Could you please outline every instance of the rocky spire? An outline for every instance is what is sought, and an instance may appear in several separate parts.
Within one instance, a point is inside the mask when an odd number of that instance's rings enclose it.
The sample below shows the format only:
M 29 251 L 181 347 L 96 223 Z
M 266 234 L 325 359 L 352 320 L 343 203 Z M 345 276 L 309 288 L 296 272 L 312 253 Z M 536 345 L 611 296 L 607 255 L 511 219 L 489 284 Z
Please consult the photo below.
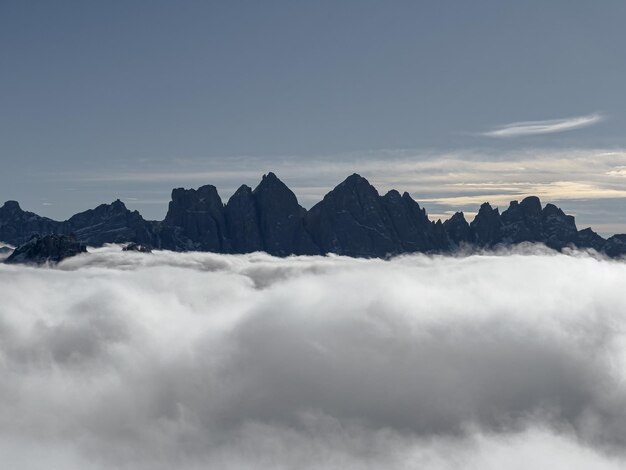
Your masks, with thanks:
M 337 186 L 309 211 L 306 217 L 306 227 L 315 242 L 324 253 L 331 252 L 351 256 L 384 256 L 401 252 L 402 246 L 393 225 L 392 218 L 385 208 L 394 204 L 395 194 L 388 197 L 386 203 L 379 195 L 375 188 L 364 178 L 357 174 L 353 174 Z
M 502 224 L 498 208 L 493 208 L 489 203 L 485 202 L 480 207 L 479 211 L 470 225 L 473 243 L 480 247 L 488 247 L 493 246 L 501 241 L 502 235 Z
M 299 205 L 295 195 L 273 172 L 263 176 L 262 180 L 252 193 L 258 216 L 258 224 L 265 251 L 273 255 L 284 256 L 292 254 L 319 254 L 319 249 L 313 242 L 310 236 L 304 229 L 303 220 L 306 210 Z
M 177 188 L 172 191 L 171 201 L 160 231 L 160 246 L 165 248 L 179 250 L 195 250 L 221 252 L 230 252 L 230 243 L 226 234 L 226 226 L 224 214 L 224 206 L 214 185 L 206 185 L 196 189 L 189 189 Z
M 249 186 L 243 185 L 231 196 L 225 208 L 225 215 L 227 228 L 231 241 L 234 253 L 246 253 L 264 250 L 264 245 L 259 225 L 258 211 L 255 199 Z
M 551 203 L 542 208 L 539 198 L 530 195 L 519 202 L 515 201 L 502 213 L 487 203 L 482 204 L 473 222 L 469 225 L 460 211 L 446 221 L 431 222 L 423 208 L 406 193 L 390 190 L 383 196 L 362 176 L 354 173 L 338 185 L 308 212 L 298 204 L 296 195 L 272 172 L 265 175 L 254 190 L 247 186 L 241 186 L 224 206 L 214 186 L 206 185 L 196 189 L 174 188 L 166 217 L 162 222 L 145 221 L 137 211 L 130 211 L 120 199 L 77 214 L 64 222 L 58 222 L 21 209 L 17 201 L 8 201 L 0 207 L 0 241 L 15 245 L 24 244 L 35 234 L 76 234 L 78 241 L 92 245 L 114 242 L 125 243 L 130 242 L 178 251 L 191 250 L 211 251 L 221 253 L 244 253 L 262 250 L 277 256 L 335 253 L 349 256 L 380 257 L 411 252 L 450 252 L 465 244 L 488 247 L 526 242 L 542 243 L 559 251 L 569 246 L 595 249 L 615 257 L 626 255 L 626 235 L 616 235 L 606 240 L 588 228 L 578 232 L 574 218 Z
M 470 227 L 464 216 L 463 212 L 456 212 L 450 219 L 446 220 L 443 224 L 444 229 L 448 236 L 448 237 L 455 247 L 460 247 L 461 245 L 469 243 L 471 240 L 470 231 Z

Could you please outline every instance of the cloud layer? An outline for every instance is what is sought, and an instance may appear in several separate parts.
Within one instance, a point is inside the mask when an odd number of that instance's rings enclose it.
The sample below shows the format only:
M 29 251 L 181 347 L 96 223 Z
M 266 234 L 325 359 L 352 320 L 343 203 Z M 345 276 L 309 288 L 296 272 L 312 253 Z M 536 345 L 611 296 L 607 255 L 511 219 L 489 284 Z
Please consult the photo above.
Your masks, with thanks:
M 574 256 L 550 254 L 531 248 L 524 253 L 456 258 L 406 256 L 391 261 L 312 257 L 279 259 L 260 254 L 229 256 L 206 253 L 122 253 L 118 247 L 105 247 L 85 256 L 73 258 L 50 270 L 0 265 L 0 451 L 14 469 L 63 468 L 393 468 L 622 468 L 626 462 L 626 297 L 622 292 L 626 265 L 581 254 Z
M 575 117 L 561 119 L 517 122 L 499 126 L 492 130 L 482 133 L 483 136 L 499 138 L 506 138 L 535 135 L 556 133 L 578 129 L 594 125 L 604 120 L 604 116 L 598 113 Z

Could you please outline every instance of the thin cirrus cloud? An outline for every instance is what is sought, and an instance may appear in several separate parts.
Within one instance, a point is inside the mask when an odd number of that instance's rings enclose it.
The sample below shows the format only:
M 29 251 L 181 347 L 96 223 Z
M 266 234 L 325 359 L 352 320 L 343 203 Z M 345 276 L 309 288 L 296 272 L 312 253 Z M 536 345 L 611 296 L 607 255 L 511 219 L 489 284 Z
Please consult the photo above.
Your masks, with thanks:
M 501 138 L 507 138 L 536 135 L 564 132 L 591 126 L 597 124 L 605 119 L 605 116 L 599 113 L 595 113 L 587 115 L 560 119 L 516 122 L 499 126 L 491 130 L 479 134 L 486 137 Z

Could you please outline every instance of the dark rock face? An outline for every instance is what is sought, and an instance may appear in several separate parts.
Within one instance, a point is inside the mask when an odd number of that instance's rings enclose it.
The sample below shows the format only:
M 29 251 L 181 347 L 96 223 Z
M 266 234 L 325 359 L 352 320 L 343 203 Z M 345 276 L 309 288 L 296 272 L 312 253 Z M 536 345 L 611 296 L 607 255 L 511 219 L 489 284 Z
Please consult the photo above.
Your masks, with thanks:
M 146 253 L 152 253 L 152 250 L 150 246 L 136 243 L 132 242 L 130 243 L 124 247 L 122 251 L 131 252 L 131 251 L 135 252 Z
M 502 242 L 509 244 L 515 244 L 523 242 L 541 242 L 541 231 L 542 211 L 541 204 L 538 198 L 533 195 L 522 200 L 522 202 L 512 201 L 508 209 L 502 213 L 501 217 L 502 225 Z
M 78 240 L 89 245 L 99 246 L 105 243 L 113 243 L 131 241 L 149 243 L 153 238 L 153 229 L 151 224 L 143 219 L 137 211 L 130 212 L 121 201 L 117 200 L 111 204 L 103 204 L 94 209 L 88 210 L 75 215 L 65 222 L 59 222 L 28 212 L 23 211 L 15 201 L 8 201 L 0 210 L 0 240 L 17 245 L 23 244 L 36 234 L 75 234 Z
M 327 194 L 320 203 L 316 204 L 306 215 L 306 228 L 323 253 L 334 253 L 351 256 L 364 257 L 376 256 L 380 257 L 401 252 L 401 243 L 393 228 L 392 219 L 384 206 L 394 205 L 395 195 L 388 196 L 386 205 L 374 187 L 370 185 L 368 181 L 357 174 L 353 174 Z M 402 209 L 397 205 L 396 218 Z
M 258 217 L 258 226 L 263 242 L 264 250 L 271 255 L 286 256 L 291 254 L 304 255 L 319 254 L 319 249 L 313 242 L 309 234 L 304 228 L 303 220 L 306 210 L 300 206 L 294 193 L 281 181 L 277 178 L 275 174 L 271 172 L 263 176 L 262 180 L 252 193 L 256 206 Z
M 303 216 L 307 211 L 298 204 L 295 194 L 271 172 L 263 176 L 262 180 L 254 190 L 245 185 L 241 186 L 229 200 L 225 208 L 225 218 L 232 245 L 232 251 L 236 253 L 245 253 L 257 251 L 265 251 L 276 256 L 284 256 L 292 254 L 303 255 L 319 254 L 319 250 L 305 230 Z
M 93 209 L 82 212 L 73 216 L 62 225 L 61 233 L 74 233 L 77 239 L 91 246 L 100 246 L 106 243 L 122 243 L 130 240 L 139 243 L 151 243 L 154 236 L 152 226 L 136 211 L 130 211 L 119 199 L 110 204 L 103 204 Z
M 240 187 L 224 206 L 214 186 L 208 185 L 196 189 L 174 189 L 166 217 L 162 222 L 145 221 L 137 211 L 129 211 L 120 200 L 75 215 L 65 222 L 59 222 L 22 210 L 16 201 L 7 201 L 0 209 L 0 240 L 15 245 L 24 244 L 35 234 L 75 234 L 78 241 L 96 246 L 106 243 L 132 243 L 125 249 L 141 251 L 151 246 L 178 251 L 196 250 L 223 253 L 242 253 L 264 251 L 277 256 L 322 254 L 331 253 L 360 257 L 380 257 L 413 252 L 451 252 L 463 246 L 478 247 L 508 246 L 524 242 L 542 243 L 558 251 L 568 247 L 590 248 L 614 257 L 626 255 L 626 235 L 616 235 L 606 240 L 588 228 L 578 232 L 574 218 L 551 203 L 543 207 L 536 196 L 527 197 L 520 202 L 512 201 L 507 209 L 501 213 L 487 203 L 483 204 L 470 225 L 460 211 L 444 222 L 431 222 L 424 209 L 407 194 L 392 190 L 383 196 L 363 177 L 353 174 L 331 191 L 308 212 L 300 206 L 294 193 L 272 173 L 268 173 L 254 190 L 245 185 Z
M 225 208 L 225 216 L 227 228 L 231 239 L 232 249 L 234 253 L 247 253 L 264 250 L 264 245 L 259 224 L 258 211 L 255 198 L 250 187 L 243 184 L 229 200 Z
M 35 236 L 28 242 L 18 247 L 5 261 L 5 263 L 14 264 L 35 264 L 39 265 L 47 263 L 57 263 L 67 258 L 83 253 L 87 252 L 85 245 L 77 241 L 75 237 L 71 235 L 46 235 L 41 237 Z
M 38 215 L 31 212 L 23 211 L 16 201 L 7 201 L 0 209 L 0 240 L 18 246 L 30 240 L 33 235 L 39 233 L 51 233 L 60 231 L 61 223 L 55 221 Z
M 486 202 L 481 205 L 478 213 L 470 225 L 472 242 L 480 247 L 490 247 L 500 242 L 502 238 L 502 223 L 500 214 L 498 208 L 492 208 L 490 204 Z
M 463 212 L 456 212 L 452 217 L 444 222 L 443 227 L 454 247 L 458 247 L 471 241 L 471 234 L 470 227 L 465 218 Z
M 626 234 L 616 234 L 607 239 L 605 244 L 603 247 L 603 251 L 610 257 L 621 257 L 626 255 Z
M 441 248 L 434 233 L 433 227 L 427 216 L 425 209 L 421 208 L 417 202 L 413 200 L 409 194 L 405 192 L 402 196 L 395 190 L 390 190 L 381 200 L 382 204 L 388 214 L 392 227 L 399 242 L 401 252 L 427 252 L 436 250 Z
M 542 209 L 539 198 L 533 196 L 525 198 L 520 204 L 516 201 L 511 202 L 509 208 L 500 215 L 498 209 L 494 209 L 487 203 L 482 204 L 478 213 L 471 225 L 471 235 L 473 243 L 482 247 L 490 247 L 499 244 L 505 245 L 526 242 L 538 242 L 543 243 L 552 248 L 559 250 L 566 246 L 576 244 L 578 237 L 578 233 L 573 216 L 565 215 L 562 210 L 552 204 L 548 204 Z
M 224 207 L 215 187 L 211 185 L 205 185 L 196 190 L 179 188 L 172 190 L 172 197 L 167 214 L 160 228 L 160 244 L 162 248 L 181 251 L 191 250 L 221 252 L 228 252 L 231 244 L 226 236 L 226 225 L 224 215 Z
M 573 245 L 577 242 L 578 232 L 574 217 L 567 215 L 559 208 L 552 204 L 547 204 L 544 208 L 541 215 L 541 236 L 540 240 L 548 246 L 555 249 L 559 250 L 569 245 Z
M 450 251 L 451 247 L 451 241 L 449 237 L 441 220 L 437 220 L 436 222 L 432 222 L 432 228 L 434 237 L 439 243 L 438 252 L 445 252 Z
M 602 251 L 604 246 L 605 246 L 606 240 L 602 237 L 596 233 L 590 228 L 585 228 L 585 229 L 578 231 L 574 245 L 581 248 L 591 248 L 597 251 Z

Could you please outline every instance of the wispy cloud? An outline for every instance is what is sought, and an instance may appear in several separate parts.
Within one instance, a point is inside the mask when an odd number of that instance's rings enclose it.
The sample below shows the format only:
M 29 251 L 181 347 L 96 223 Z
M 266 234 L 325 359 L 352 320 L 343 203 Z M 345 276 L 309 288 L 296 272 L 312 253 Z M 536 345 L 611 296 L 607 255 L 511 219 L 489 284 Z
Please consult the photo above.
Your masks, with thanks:
M 599 113 L 594 113 L 587 115 L 561 119 L 515 122 L 499 126 L 491 130 L 481 133 L 482 136 L 498 138 L 506 138 L 555 133 L 562 132 L 592 126 L 604 120 L 605 116 Z

